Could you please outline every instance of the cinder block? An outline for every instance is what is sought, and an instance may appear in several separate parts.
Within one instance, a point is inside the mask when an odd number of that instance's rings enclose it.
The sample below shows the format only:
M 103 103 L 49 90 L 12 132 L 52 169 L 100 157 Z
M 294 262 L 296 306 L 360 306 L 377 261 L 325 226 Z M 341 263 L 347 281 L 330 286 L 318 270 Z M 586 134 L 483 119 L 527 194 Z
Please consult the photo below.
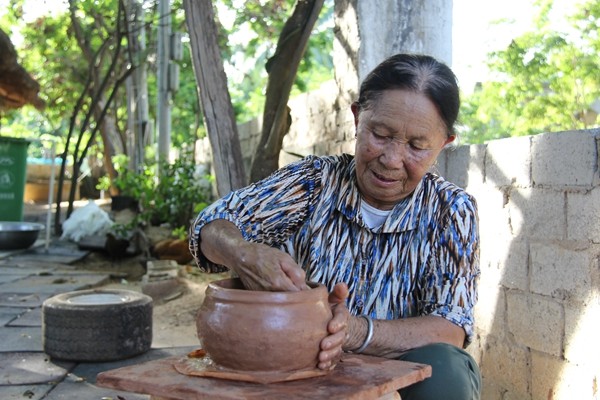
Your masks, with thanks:
M 600 293 L 596 292 L 597 293 L 586 296 L 586 303 L 565 305 L 565 358 L 573 364 L 585 366 L 589 369 L 600 373 L 600 342 L 598 332 L 598 317 L 600 314 Z
M 507 389 L 502 387 L 494 382 L 492 379 L 488 379 L 483 376 L 482 381 L 481 400 L 505 400 L 504 393 L 506 393 Z
M 562 305 L 549 298 L 510 290 L 507 294 L 507 313 L 508 329 L 514 336 L 514 340 L 521 345 L 556 356 L 561 354 L 563 338 L 564 315 Z
M 447 162 L 446 179 L 463 188 L 468 188 L 469 185 L 479 185 L 483 183 L 484 179 L 484 162 L 486 145 L 463 145 L 451 150 L 447 151 Z
M 531 365 L 532 375 L 535 377 L 532 381 L 532 390 L 533 394 L 532 398 L 545 399 L 559 399 L 562 397 L 556 397 L 556 389 L 561 383 L 561 372 L 565 361 L 557 357 L 553 357 L 543 353 L 537 352 L 532 352 L 532 367 Z M 567 398 L 574 398 L 572 397 L 564 397 Z
M 499 287 L 502 279 L 502 274 L 501 263 L 496 259 L 491 259 L 488 257 L 482 257 L 480 261 L 480 271 L 479 282 L 480 286 L 491 287 Z
M 573 240 L 586 241 L 590 241 L 594 243 L 600 243 L 600 186 L 596 186 L 593 190 L 585 193 L 567 193 L 567 238 Z
M 480 367 L 481 369 L 484 382 L 492 382 L 500 387 L 504 391 L 509 390 L 521 396 L 521 400 L 529 398 L 528 393 L 529 367 L 529 360 L 528 355 L 529 351 L 525 348 L 510 342 L 488 337 L 487 347 L 483 354 L 483 359 Z
M 572 186 L 591 186 L 596 178 L 598 157 L 595 136 L 592 131 L 581 130 L 566 132 L 541 134 L 532 137 L 532 178 L 535 185 Z
M 509 217 L 508 210 L 504 208 L 504 194 L 497 188 L 486 185 L 482 185 L 475 191 L 469 192 L 476 198 L 478 206 L 479 216 L 480 248 L 480 258 L 482 267 L 482 279 L 489 279 L 494 280 L 498 285 L 501 281 L 501 275 L 504 274 L 504 265 L 507 259 L 511 254 L 512 244 L 514 239 L 509 228 Z M 483 271 L 486 266 L 488 266 L 492 269 Z M 484 278 L 483 275 L 489 275 Z
M 529 285 L 529 243 L 518 238 L 513 238 L 510 242 L 506 243 L 504 248 L 505 254 L 504 260 L 501 260 L 499 267 L 500 275 L 499 280 L 499 284 L 508 289 L 513 289 L 526 290 Z M 501 247 L 500 243 L 498 246 Z
M 450 148 L 446 148 L 439 154 L 437 159 L 436 162 L 432 168 L 432 172 L 447 179 L 446 177 L 447 175 L 447 163 L 448 153 L 451 152 Z
M 485 160 L 487 148 L 487 144 L 470 145 L 469 159 L 469 163 L 468 180 L 465 187 L 468 191 L 470 187 L 482 185 L 485 179 Z
M 592 279 L 592 263 L 591 254 L 587 251 L 574 251 L 562 248 L 556 242 L 546 244 L 531 244 L 531 292 L 561 299 L 567 299 L 584 298 L 594 290 Z
M 481 335 L 481 331 L 476 327 L 476 332 L 471 343 L 467 346 L 465 350 L 470 354 L 478 365 L 481 365 L 482 356 L 483 352 L 483 346 L 485 346 L 484 340 L 487 339 Z
M 552 357 L 542 353 L 532 352 L 532 399 L 598 399 L 598 382 L 600 378 L 600 371 L 597 369 L 591 369 L 584 366 L 579 366 L 556 357 Z
M 504 291 L 497 286 L 487 285 L 480 285 L 478 292 L 478 302 L 474 308 L 475 325 L 476 329 L 484 335 L 490 334 L 491 332 L 500 337 L 504 336 L 504 330 L 506 318 L 505 311 L 505 300 Z
M 495 224 L 508 225 L 508 215 L 505 209 L 505 202 L 506 196 L 504 190 L 490 184 L 484 183 L 478 185 L 474 184 L 470 184 L 465 190 L 476 199 L 479 213 L 480 220 L 483 218 L 487 218 L 487 224 Z M 480 226 L 480 231 L 484 229 L 498 228 L 498 226 Z M 488 219 L 493 218 L 493 220 Z
M 518 237 L 531 238 L 538 240 L 563 240 L 566 232 L 564 213 L 565 207 L 565 196 L 563 192 L 546 189 L 513 189 L 510 193 L 508 199 L 508 205 L 510 216 L 511 227 L 513 235 Z
M 445 177 L 448 181 L 452 182 L 461 187 L 466 187 L 468 182 L 469 161 L 470 155 L 470 146 L 460 146 L 446 151 L 447 158 L 446 163 L 446 173 Z
M 486 182 L 491 183 L 499 187 L 514 185 L 521 187 L 531 187 L 531 136 L 525 137 L 516 137 L 498 140 L 490 141 L 487 146 L 487 155 L 485 160 Z

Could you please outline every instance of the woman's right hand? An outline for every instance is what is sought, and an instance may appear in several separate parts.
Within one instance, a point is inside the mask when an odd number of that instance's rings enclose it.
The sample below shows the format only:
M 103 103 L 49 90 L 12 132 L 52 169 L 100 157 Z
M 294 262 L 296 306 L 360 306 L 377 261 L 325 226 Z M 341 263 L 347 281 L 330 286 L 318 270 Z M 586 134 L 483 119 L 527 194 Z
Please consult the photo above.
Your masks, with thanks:
M 231 266 L 241 279 L 246 289 L 253 290 L 282 291 L 295 291 L 308 289 L 305 279 L 305 272 L 297 264 L 290 255 L 280 250 L 264 244 L 245 242 L 240 246 L 236 265 Z
M 200 246 L 202 253 L 209 259 L 218 264 L 225 265 L 238 275 L 246 288 L 250 290 L 283 291 L 294 291 L 308 289 L 305 279 L 305 273 L 287 253 L 264 244 L 249 242 L 245 240 L 236 225 L 226 220 L 214 220 L 204 226 L 200 232 L 201 237 Z

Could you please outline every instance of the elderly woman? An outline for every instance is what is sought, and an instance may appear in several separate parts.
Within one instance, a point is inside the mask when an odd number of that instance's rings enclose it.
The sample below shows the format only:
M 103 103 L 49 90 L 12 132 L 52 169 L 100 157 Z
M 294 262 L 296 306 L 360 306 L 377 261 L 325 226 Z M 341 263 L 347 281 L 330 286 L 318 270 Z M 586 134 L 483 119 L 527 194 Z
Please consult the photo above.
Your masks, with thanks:
M 358 101 L 352 104 L 356 133 L 355 155 L 309 157 L 280 169 L 266 179 L 230 194 L 210 206 L 199 215 L 192 228 L 191 250 L 201 267 L 220 265 L 228 267 L 240 277 L 247 288 L 259 290 L 304 290 L 306 280 L 324 283 L 329 289 L 334 315 L 328 326 L 330 335 L 321 342 L 320 368 L 330 368 L 344 351 L 432 364 L 432 377 L 401 391 L 402 399 L 479 399 L 480 370 L 463 348 L 473 336 L 473 308 L 477 299 L 477 278 L 479 274 L 479 243 L 477 210 L 475 199 L 457 186 L 430 172 L 443 148 L 455 139 L 454 126 L 459 110 L 459 92 L 455 76 L 447 66 L 428 56 L 399 54 L 386 59 L 368 75 L 361 86 Z

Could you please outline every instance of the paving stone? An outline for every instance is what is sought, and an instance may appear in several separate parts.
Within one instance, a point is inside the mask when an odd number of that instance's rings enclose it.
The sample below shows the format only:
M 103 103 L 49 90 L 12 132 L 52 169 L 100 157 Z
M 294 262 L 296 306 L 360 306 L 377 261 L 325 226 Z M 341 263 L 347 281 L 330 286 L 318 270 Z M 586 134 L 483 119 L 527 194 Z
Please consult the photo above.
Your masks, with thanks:
M 11 352 L 15 351 L 22 352 L 26 352 L 30 351 L 34 352 L 43 351 L 42 342 L 42 329 L 39 327 L 0 327 L 0 352 Z
M 61 400 L 84 399 L 105 399 L 142 400 L 150 399 L 151 396 L 120 391 L 112 389 L 98 387 L 72 374 L 68 374 L 64 380 L 56 385 L 47 395 L 43 400 Z
M 71 372 L 72 375 L 84 379 L 88 382 L 92 383 L 96 383 L 96 376 L 101 372 L 115 369 L 131 365 L 139 364 L 163 358 L 179 355 L 185 355 L 193 350 L 198 348 L 198 346 L 188 346 L 184 347 L 179 347 L 164 349 L 151 349 L 147 352 L 131 358 L 111 362 L 97 363 L 79 363 Z
M 15 319 L 14 319 L 7 324 L 7 326 L 14 327 L 42 327 L 42 321 L 41 308 L 37 308 L 31 309 L 20 315 Z
M 4 386 L 0 386 L 0 399 L 5 400 L 38 400 L 45 399 L 45 395 L 54 387 L 50 384 L 41 384 L 39 385 L 26 385 Z
M 28 251 L 17 254 L 10 257 L 10 260 L 17 263 L 27 261 L 41 261 L 65 264 L 70 264 L 80 260 L 89 254 L 89 251 L 79 250 L 76 245 L 62 244 L 59 245 L 54 243 L 47 250 L 44 246 L 36 248 L 30 249 Z
M 108 283 L 109 279 L 109 275 L 89 274 L 74 275 L 66 274 L 52 274 L 40 276 L 31 276 L 9 284 L 4 284 L 0 285 L 0 291 L 9 291 L 13 293 L 47 293 L 53 295 L 83 289 L 87 289 Z
M 51 360 L 46 354 L 38 352 L 11 352 L 7 353 L 0 353 L 0 385 L 28 385 L 46 383 L 55 383 L 61 381 L 65 377 L 69 370 L 73 368 L 74 363 L 68 362 L 59 362 Z
M 39 307 L 42 305 L 43 301 L 52 296 L 52 294 L 46 293 L 26 293 L 0 292 L 0 306 L 9 307 L 21 307 L 30 308 Z
M 17 250 L 6 250 L 0 251 L 0 259 L 7 259 L 14 256 L 19 254 L 23 252 L 25 250 L 19 249 Z
M 4 270 L 14 273 L 24 274 L 26 273 L 37 274 L 52 271 L 58 268 L 65 268 L 70 266 L 63 263 L 56 263 L 41 259 L 29 261 L 24 260 L 20 260 L 8 259 L 0 259 L 0 274 L 2 274 Z
M 11 307 L 0 307 L 0 326 L 4 326 L 6 325 L 23 313 L 27 312 L 27 310 L 23 308 Z
M 20 280 L 20 279 L 24 279 L 23 278 L 28 275 L 21 274 L 23 275 L 5 274 L 0 274 L 0 284 L 5 284 Z
M 49 269 L 43 267 L 35 266 L 20 266 L 10 262 L 6 260 L 0 260 L 0 276 L 7 275 L 17 275 L 24 276 L 36 274 L 45 272 Z

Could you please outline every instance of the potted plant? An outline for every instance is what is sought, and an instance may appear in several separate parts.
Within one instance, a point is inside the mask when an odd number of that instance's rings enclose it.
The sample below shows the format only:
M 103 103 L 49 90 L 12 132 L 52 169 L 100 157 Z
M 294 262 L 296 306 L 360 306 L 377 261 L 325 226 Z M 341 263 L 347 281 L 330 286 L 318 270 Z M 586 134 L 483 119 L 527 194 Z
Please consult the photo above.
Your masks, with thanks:
M 133 221 L 132 223 L 115 223 L 107 233 L 106 235 L 105 248 L 106 252 L 114 259 L 124 258 L 130 245 L 130 241 L 132 236 Z
M 118 155 L 113 157 L 113 164 L 118 175 L 112 180 L 107 176 L 101 178 L 97 187 L 100 190 L 115 192 L 111 197 L 111 209 L 114 211 L 119 211 L 127 209 L 137 211 L 142 197 L 152 193 L 154 184 L 153 179 L 153 175 L 149 170 L 145 169 L 140 173 L 136 173 L 128 168 L 128 157 L 125 155 Z

